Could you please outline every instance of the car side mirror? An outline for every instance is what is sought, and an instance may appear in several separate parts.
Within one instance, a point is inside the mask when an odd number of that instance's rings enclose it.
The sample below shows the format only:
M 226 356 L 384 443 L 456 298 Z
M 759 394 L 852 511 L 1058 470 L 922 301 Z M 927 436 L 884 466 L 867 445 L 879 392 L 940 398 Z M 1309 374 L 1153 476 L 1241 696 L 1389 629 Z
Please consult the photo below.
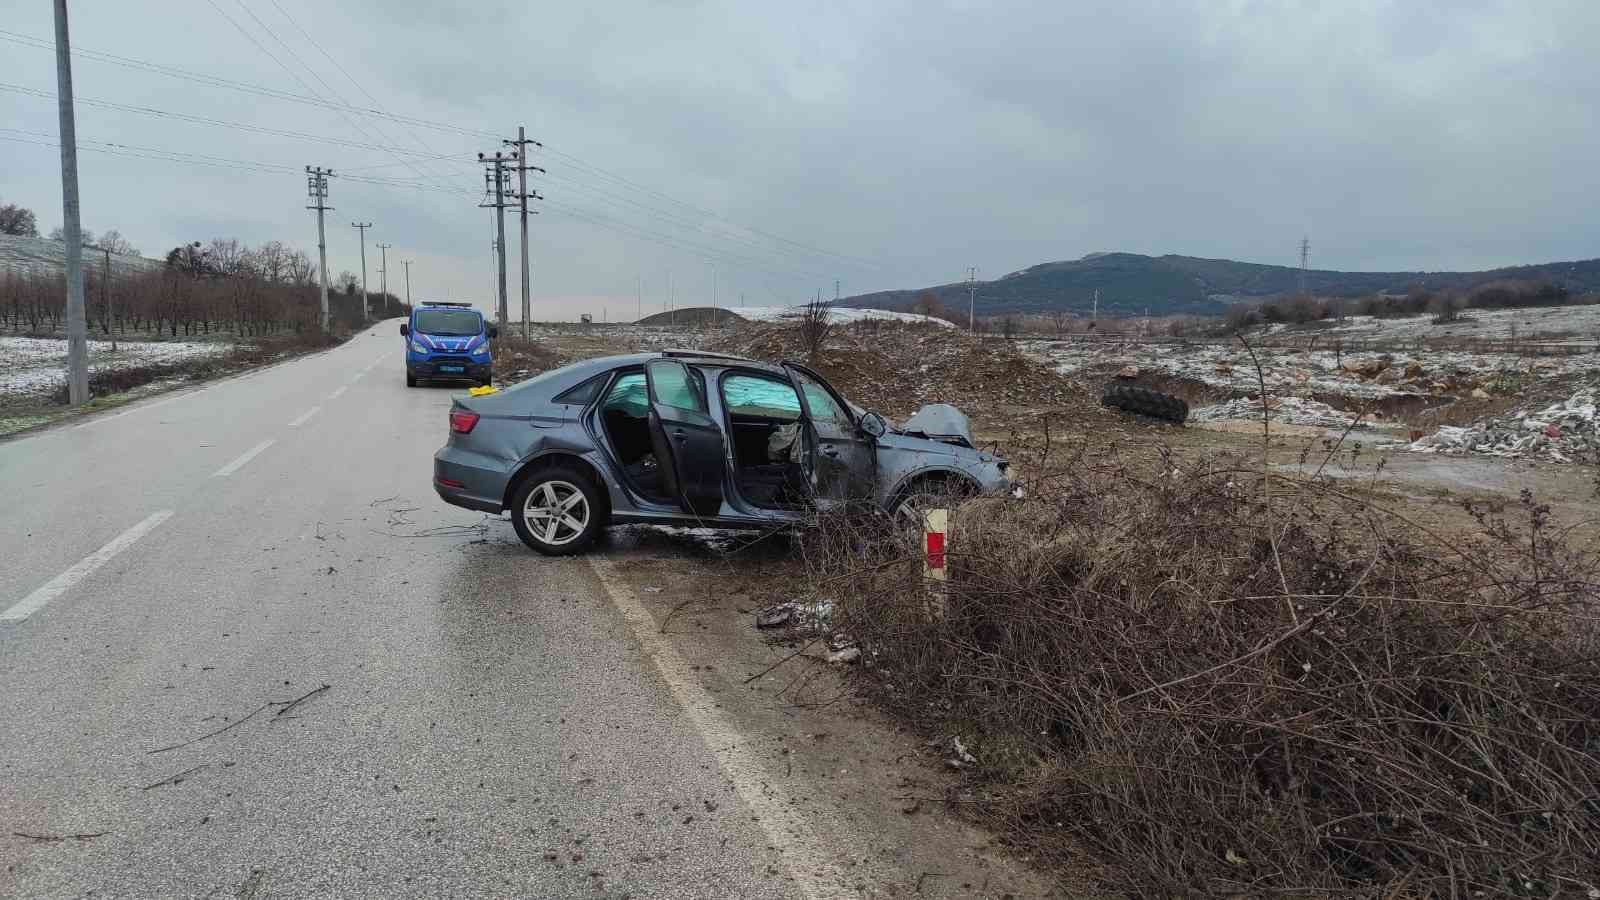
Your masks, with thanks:
M 860 418 L 859 429 L 865 434 L 875 439 L 880 438 L 888 431 L 887 421 L 877 412 L 867 412 Z
M 408 323 L 401 323 L 399 327 L 400 332 L 403 337 L 410 336 L 410 331 Z
M 489 325 L 487 331 L 487 336 L 491 339 L 497 338 L 499 333 L 497 326 Z

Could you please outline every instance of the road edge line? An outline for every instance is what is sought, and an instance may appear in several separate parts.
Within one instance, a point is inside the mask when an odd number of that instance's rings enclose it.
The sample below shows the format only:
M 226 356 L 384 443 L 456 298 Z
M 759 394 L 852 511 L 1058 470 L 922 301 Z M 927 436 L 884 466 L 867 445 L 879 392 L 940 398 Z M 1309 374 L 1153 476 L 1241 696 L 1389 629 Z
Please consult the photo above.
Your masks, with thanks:
M 20 601 L 0 613 L 0 621 L 21 622 L 79 583 L 107 562 L 174 515 L 174 510 L 159 510 L 120 534 L 106 544 L 29 594 Z
M 658 625 L 633 590 L 617 572 L 613 561 L 595 556 L 585 558 L 611 602 L 619 610 L 699 736 L 756 820 L 773 847 L 781 850 L 781 861 L 797 888 L 809 900 L 854 897 L 856 893 L 804 814 L 780 797 L 770 788 L 772 778 L 748 748 L 744 735 L 718 711 L 715 699 L 699 684 L 689 666 L 660 632 Z

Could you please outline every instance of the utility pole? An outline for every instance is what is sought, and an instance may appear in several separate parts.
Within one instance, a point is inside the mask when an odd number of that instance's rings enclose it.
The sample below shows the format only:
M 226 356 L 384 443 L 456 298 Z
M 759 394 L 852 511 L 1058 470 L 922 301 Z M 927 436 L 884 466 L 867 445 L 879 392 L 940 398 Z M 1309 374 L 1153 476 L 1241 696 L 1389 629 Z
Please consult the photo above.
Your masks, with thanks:
M 106 332 L 111 341 L 111 349 L 114 353 L 117 349 L 115 336 L 112 332 L 113 324 L 113 313 L 110 286 L 111 269 L 110 264 L 110 248 L 103 245 L 98 248 L 104 255 L 104 262 L 102 278 L 102 289 L 103 311 Z
M 85 311 L 82 260 L 80 210 L 68 18 L 66 0 L 54 0 L 54 15 L 58 88 L 59 129 L 63 194 L 63 227 L 66 257 L 67 291 L 66 316 L 68 342 L 67 375 L 69 402 L 75 407 L 89 400 L 87 324 Z
M 321 305 L 321 325 L 323 333 L 330 331 L 330 315 L 328 297 L 328 283 L 324 220 L 324 213 L 333 208 L 326 205 L 328 194 L 328 178 L 334 175 L 332 170 L 319 167 L 306 166 L 307 175 L 308 199 L 312 202 L 307 208 L 317 210 L 319 262 Z
M 840 300 L 841 290 L 841 285 L 840 281 L 836 279 L 835 282 L 835 296 L 834 301 L 836 306 Z
M 506 328 L 508 319 L 506 273 L 504 211 L 506 204 L 504 193 L 508 179 L 507 164 L 516 160 L 517 155 L 497 151 L 491 156 L 480 152 L 477 157 L 488 167 L 485 173 L 486 187 L 493 187 L 494 203 L 484 203 L 479 206 L 491 206 L 496 209 L 497 223 L 497 322 L 501 329 Z
M 389 308 L 386 276 L 387 274 L 386 250 L 392 247 L 392 244 L 384 243 L 380 243 L 376 245 L 380 250 L 381 258 L 380 277 L 381 291 L 384 299 L 385 311 L 387 314 Z
M 1303 238 L 1300 249 L 1300 271 L 1298 277 L 1298 285 L 1299 293 L 1302 297 L 1307 295 L 1307 275 L 1310 245 L 1308 236 Z
M 530 193 L 527 188 L 526 175 L 531 170 L 544 174 L 545 170 L 539 167 L 527 165 L 528 146 L 543 147 L 541 143 L 526 138 L 524 127 L 519 125 L 517 138 L 513 140 L 502 140 L 503 144 L 517 148 L 512 155 L 517 162 L 518 182 L 517 198 L 520 205 L 522 281 L 521 290 L 523 333 L 524 340 L 530 339 L 530 321 L 531 317 L 528 206 L 528 199 L 544 199 L 536 192 Z
M 642 319 L 642 274 L 636 274 L 636 322 Z
M 358 229 L 360 233 L 360 250 L 362 281 L 362 298 L 363 322 L 369 321 L 370 313 L 370 296 L 368 292 L 367 277 L 367 268 L 365 258 L 365 229 L 372 227 L 372 223 L 361 223 L 351 222 L 352 226 Z
M 975 301 L 976 279 L 976 267 L 969 267 L 967 282 L 969 287 L 969 333 L 975 333 Z
M 406 304 L 411 306 L 411 298 L 409 274 L 409 268 L 413 261 L 411 260 L 402 260 L 402 264 L 405 268 L 405 278 Z
M 1099 289 L 1095 289 L 1093 297 L 1093 309 L 1091 319 L 1091 323 L 1096 322 L 1098 317 L 1098 311 Z

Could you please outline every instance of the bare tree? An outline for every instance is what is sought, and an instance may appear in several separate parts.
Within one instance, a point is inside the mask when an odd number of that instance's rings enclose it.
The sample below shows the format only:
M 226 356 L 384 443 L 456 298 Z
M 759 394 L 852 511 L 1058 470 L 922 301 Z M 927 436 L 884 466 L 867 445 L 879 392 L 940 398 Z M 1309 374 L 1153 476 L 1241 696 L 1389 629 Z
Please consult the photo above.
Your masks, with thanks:
M 98 246 L 114 254 L 123 255 L 140 255 L 139 249 L 135 247 L 116 229 L 111 229 L 102 233 L 99 237 Z
M 818 300 L 805 305 L 799 319 L 799 330 L 801 345 L 809 361 L 815 362 L 835 326 L 833 314 L 827 302 Z

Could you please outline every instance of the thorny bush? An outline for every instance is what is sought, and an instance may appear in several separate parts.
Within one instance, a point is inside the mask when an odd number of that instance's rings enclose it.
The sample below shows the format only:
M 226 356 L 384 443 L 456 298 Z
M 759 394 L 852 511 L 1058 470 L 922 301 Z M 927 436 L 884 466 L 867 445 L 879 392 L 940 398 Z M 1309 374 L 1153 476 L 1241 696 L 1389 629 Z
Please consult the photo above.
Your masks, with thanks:
M 1165 455 L 1154 466 L 1087 454 L 1051 461 L 1036 452 L 1029 500 L 973 500 L 955 510 L 943 615 L 927 599 L 914 542 L 848 516 L 829 517 L 800 540 L 819 595 L 840 599 L 841 624 L 867 648 L 877 693 L 930 729 L 958 732 L 979 761 L 978 807 L 1038 852 L 1088 850 L 1105 865 L 1110 887 L 1138 896 L 1598 897 L 1600 885 L 1600 655 L 1595 552 L 1526 494 L 1510 518 L 1475 509 L 1477 533 L 1455 537 L 1407 520 L 1329 481 L 1272 476 L 1269 511 L 1259 463 L 1222 456 L 1184 465 Z

